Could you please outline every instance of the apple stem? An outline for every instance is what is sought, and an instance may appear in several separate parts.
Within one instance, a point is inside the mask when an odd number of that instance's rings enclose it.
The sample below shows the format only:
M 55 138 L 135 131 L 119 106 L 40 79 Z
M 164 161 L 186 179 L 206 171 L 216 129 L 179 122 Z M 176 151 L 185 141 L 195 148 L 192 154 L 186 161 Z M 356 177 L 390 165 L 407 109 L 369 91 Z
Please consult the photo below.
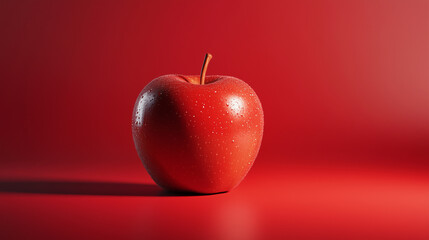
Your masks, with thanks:
M 200 85 L 204 85 L 205 83 L 205 78 L 208 65 L 212 57 L 213 56 L 209 53 L 206 53 L 203 64 L 200 76 Z

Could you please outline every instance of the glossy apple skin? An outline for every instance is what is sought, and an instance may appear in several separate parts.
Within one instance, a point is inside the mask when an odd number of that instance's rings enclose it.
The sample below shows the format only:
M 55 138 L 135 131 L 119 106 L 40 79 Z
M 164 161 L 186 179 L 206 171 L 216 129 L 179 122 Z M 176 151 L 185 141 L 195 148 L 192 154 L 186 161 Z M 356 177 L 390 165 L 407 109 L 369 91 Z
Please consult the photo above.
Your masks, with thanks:
M 166 75 L 155 79 L 146 86 L 139 95 L 134 106 L 132 121 L 132 133 L 138 154 L 149 174 L 157 184 L 170 191 L 192 192 L 206 194 L 230 191 L 240 183 L 249 171 L 258 153 L 262 141 L 264 122 L 264 117 L 261 104 L 256 94 L 251 87 L 241 80 L 233 77 L 225 76 L 206 76 L 206 84 L 199 86 L 199 76 Z

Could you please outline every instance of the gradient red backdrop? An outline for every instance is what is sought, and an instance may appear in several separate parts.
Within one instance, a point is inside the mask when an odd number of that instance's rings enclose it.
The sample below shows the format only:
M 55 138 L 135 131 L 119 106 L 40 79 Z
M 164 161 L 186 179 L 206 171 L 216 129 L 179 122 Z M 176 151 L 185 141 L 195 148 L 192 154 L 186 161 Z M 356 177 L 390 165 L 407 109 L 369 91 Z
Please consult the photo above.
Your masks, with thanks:
M 313 238 L 429 239 L 429 1 L 421 1 L 123 1 L 7 1 L 0 1 L 0 127 L 0 239 L 39 238 L 110 238 L 134 239 L 173 237 L 226 239 Z M 247 82 L 258 94 L 265 112 L 265 133 L 259 156 L 245 181 L 233 192 L 215 196 L 160 197 L 137 156 L 131 136 L 131 113 L 137 95 L 148 82 L 158 76 L 171 73 L 198 74 L 206 51 L 214 54 L 207 73 L 235 76 Z M 137 183 L 143 183 L 147 193 L 138 193 Z

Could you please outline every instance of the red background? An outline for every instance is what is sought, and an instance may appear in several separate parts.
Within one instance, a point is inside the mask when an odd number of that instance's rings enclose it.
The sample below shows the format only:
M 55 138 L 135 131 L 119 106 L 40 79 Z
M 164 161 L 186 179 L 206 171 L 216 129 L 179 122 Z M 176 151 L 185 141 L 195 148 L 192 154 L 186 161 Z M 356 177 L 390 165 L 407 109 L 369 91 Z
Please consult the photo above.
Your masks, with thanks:
M 120 237 L 124 239 L 176 237 L 225 239 L 312 238 L 369 238 L 428 239 L 429 233 L 429 1 L 262 1 L 125 1 L 0 1 L 0 127 L 0 239 L 39 238 L 99 238 Z M 250 84 L 260 97 L 265 113 L 265 131 L 260 153 L 252 170 L 239 187 L 231 193 L 209 196 L 164 196 L 149 178 L 135 152 L 131 135 L 131 113 L 137 95 L 148 82 L 158 76 L 171 73 L 198 74 L 206 51 L 214 54 L 207 73 L 235 76 Z

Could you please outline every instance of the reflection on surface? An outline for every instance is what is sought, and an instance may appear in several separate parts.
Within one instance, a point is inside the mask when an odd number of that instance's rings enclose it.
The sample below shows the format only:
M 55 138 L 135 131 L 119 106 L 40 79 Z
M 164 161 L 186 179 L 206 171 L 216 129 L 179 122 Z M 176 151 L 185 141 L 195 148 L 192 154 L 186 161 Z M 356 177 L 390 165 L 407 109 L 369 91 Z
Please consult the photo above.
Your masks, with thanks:
M 140 98 L 138 104 L 137 103 L 137 108 L 135 114 L 135 125 L 137 126 L 141 126 L 143 121 L 144 113 L 145 109 L 149 107 L 149 104 L 153 104 L 152 103 L 154 100 L 154 96 L 150 93 L 152 92 L 145 92 Z
M 227 101 L 227 105 L 233 114 L 240 115 L 240 116 L 244 114 L 244 102 L 242 98 L 238 96 L 230 96 Z
M 214 220 L 215 234 L 217 235 L 217 239 L 232 240 L 239 240 L 243 239 L 249 240 L 257 238 L 257 232 L 258 228 L 254 211 L 255 209 L 248 205 L 248 203 L 244 201 L 232 201 L 230 202 L 226 202 L 220 205 L 217 210 L 214 214 Z

